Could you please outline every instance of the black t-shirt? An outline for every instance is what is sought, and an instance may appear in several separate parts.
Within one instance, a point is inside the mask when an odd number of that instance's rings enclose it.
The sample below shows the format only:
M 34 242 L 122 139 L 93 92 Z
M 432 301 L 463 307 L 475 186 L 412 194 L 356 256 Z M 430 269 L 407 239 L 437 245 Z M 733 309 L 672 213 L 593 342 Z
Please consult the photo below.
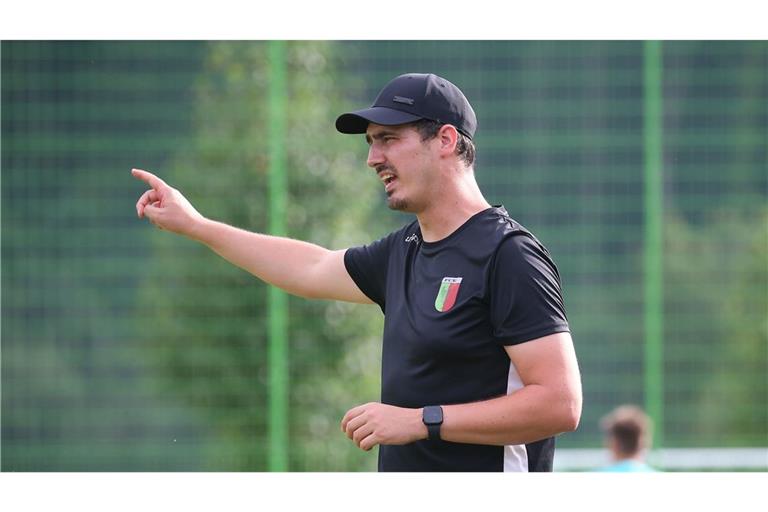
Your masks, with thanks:
M 382 356 L 382 403 L 408 408 L 468 403 L 499 397 L 523 387 L 504 347 L 569 330 L 563 304 L 558 271 L 547 250 L 531 233 L 509 217 L 505 209 L 498 205 L 477 213 L 446 238 L 436 242 L 424 242 L 417 221 L 368 245 L 348 249 L 344 258 L 346 269 L 361 290 L 382 309 L 385 315 Z M 379 471 L 551 471 L 554 452 L 554 437 L 526 445 L 494 446 L 423 440 L 400 446 L 379 446 Z

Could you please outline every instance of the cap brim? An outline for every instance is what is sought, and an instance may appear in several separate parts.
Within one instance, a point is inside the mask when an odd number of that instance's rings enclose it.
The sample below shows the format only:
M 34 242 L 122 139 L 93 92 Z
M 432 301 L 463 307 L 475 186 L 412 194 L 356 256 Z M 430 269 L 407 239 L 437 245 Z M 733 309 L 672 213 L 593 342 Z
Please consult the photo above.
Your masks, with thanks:
M 390 126 L 404 124 L 416 121 L 423 117 L 385 107 L 373 107 L 365 109 L 343 114 L 337 118 L 335 125 L 337 130 L 342 133 L 349 134 L 361 134 L 366 132 L 369 123 L 373 123 L 381 125 Z

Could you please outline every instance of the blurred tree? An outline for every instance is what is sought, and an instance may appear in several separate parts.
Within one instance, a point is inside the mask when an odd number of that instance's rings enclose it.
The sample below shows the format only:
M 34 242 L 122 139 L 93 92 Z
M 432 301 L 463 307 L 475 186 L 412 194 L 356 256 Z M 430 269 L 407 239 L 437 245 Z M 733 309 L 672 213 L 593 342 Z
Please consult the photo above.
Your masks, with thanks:
M 207 440 L 208 464 L 199 470 L 267 470 L 268 391 L 266 285 L 199 245 L 158 231 L 154 235 L 152 265 L 142 289 L 146 319 L 144 355 L 155 362 L 160 389 L 197 409 L 212 431 Z M 286 128 L 289 236 L 336 249 L 367 242 L 384 234 L 387 228 L 368 215 L 376 207 L 377 181 L 365 171 L 365 146 L 360 139 L 341 136 L 333 128 L 334 118 L 351 104 L 342 104 L 337 83 L 338 46 L 330 42 L 289 42 L 286 48 L 287 70 Z M 196 141 L 170 170 L 154 169 L 188 197 L 203 215 L 252 231 L 266 232 L 268 224 L 268 131 L 267 127 L 269 72 L 266 42 L 223 42 L 210 44 L 206 67 L 197 87 Z M 375 307 L 291 298 L 289 302 L 290 470 L 374 470 L 376 455 L 361 451 L 340 432 L 340 419 L 350 407 L 379 398 L 381 312 Z M 365 231 L 377 224 L 376 233 Z
M 723 311 L 727 330 L 721 352 L 714 385 L 716 392 L 713 400 L 707 400 L 710 417 L 706 420 L 713 431 L 727 434 L 725 441 L 726 445 L 768 447 L 768 208 L 763 208 L 763 212 L 754 216 L 745 226 L 745 235 L 737 252 L 737 262 L 734 269 L 735 277 L 730 286 L 723 291 L 724 296 Z
M 766 218 L 766 95 L 768 88 L 765 71 L 766 43 L 694 41 L 666 46 L 665 141 L 667 156 L 665 200 L 669 208 L 665 226 L 665 410 L 667 446 L 765 446 L 768 439 L 768 402 L 766 316 L 768 309 L 768 236 Z
M 768 341 L 766 319 L 768 308 L 768 232 L 768 210 L 746 216 L 728 209 L 711 212 L 703 226 L 687 223 L 678 215 L 670 213 L 666 219 L 665 274 L 666 305 L 665 334 L 666 369 L 665 374 L 667 433 L 667 446 L 765 446 L 768 440 L 767 403 Z M 721 284 L 723 274 L 733 277 L 726 285 Z

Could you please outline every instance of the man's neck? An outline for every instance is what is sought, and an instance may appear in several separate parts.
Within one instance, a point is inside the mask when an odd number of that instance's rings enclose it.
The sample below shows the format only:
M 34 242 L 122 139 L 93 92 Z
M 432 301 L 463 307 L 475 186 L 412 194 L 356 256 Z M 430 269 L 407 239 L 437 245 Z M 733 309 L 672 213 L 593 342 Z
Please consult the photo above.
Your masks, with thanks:
M 485 200 L 472 175 L 458 182 L 448 183 L 441 189 L 437 199 L 427 208 L 417 215 L 423 239 L 427 242 L 436 242 L 448 236 L 466 222 L 470 217 L 492 206 Z

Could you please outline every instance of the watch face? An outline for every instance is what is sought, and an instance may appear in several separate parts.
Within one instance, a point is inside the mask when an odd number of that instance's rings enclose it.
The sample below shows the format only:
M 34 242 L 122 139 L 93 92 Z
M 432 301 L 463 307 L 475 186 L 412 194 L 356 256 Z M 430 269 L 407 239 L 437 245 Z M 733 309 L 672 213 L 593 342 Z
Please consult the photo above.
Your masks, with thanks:
M 424 423 L 429 424 L 438 424 L 442 423 L 443 419 L 442 410 L 440 407 L 425 407 L 423 417 Z

